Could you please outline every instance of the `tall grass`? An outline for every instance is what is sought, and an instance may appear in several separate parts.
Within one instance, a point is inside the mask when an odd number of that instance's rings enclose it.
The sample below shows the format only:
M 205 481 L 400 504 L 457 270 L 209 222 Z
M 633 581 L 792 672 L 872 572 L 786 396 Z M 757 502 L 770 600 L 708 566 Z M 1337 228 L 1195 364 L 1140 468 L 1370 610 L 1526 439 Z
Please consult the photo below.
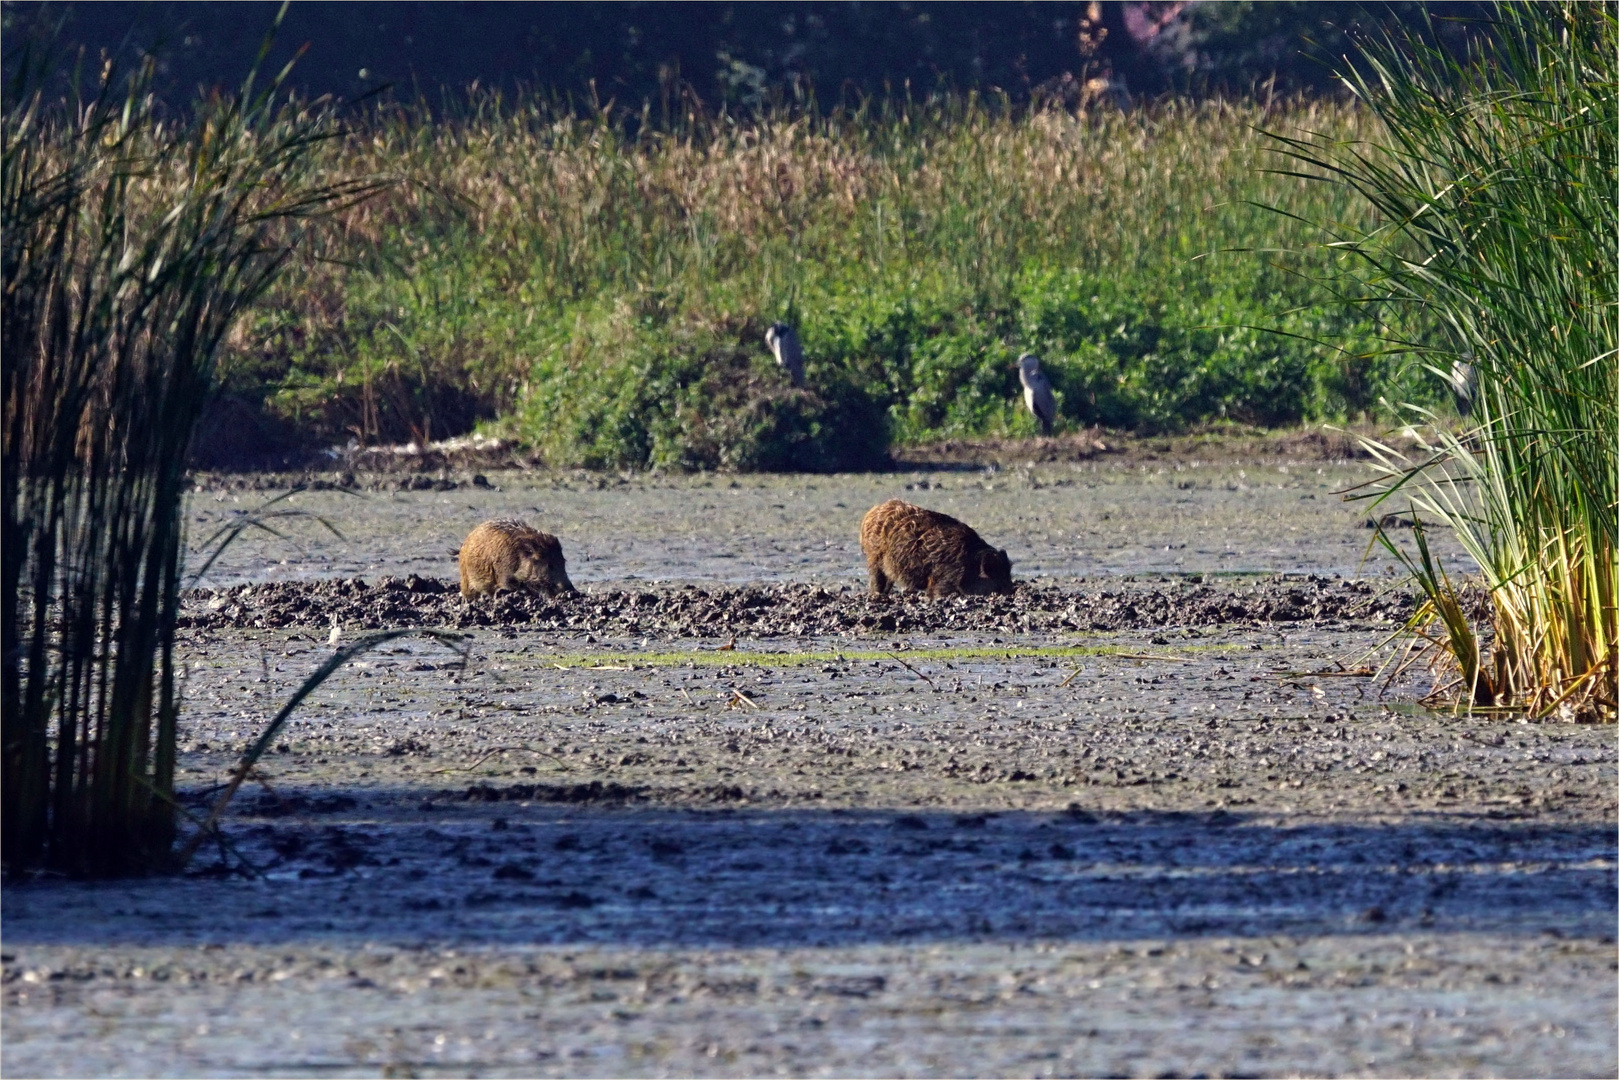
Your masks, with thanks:
M 187 444 L 213 382 L 215 357 L 231 324 L 269 285 L 299 239 L 299 222 L 366 185 L 321 186 L 313 174 L 314 150 L 334 130 L 322 114 L 278 104 L 274 87 L 204 101 L 189 121 L 161 120 L 147 94 L 151 68 L 122 84 L 106 69 L 92 96 L 53 101 L 43 95 L 43 70 L 26 55 L 13 56 L 5 92 L 0 169 L 4 450 L 0 505 L 3 552 L 3 743 L 0 747 L 0 841 L 7 870 L 46 866 L 70 873 L 104 874 L 150 870 L 164 863 L 172 841 L 177 684 L 173 648 L 183 544 L 181 506 Z
M 643 122 L 633 137 L 611 113 L 581 114 L 540 99 L 479 96 L 450 109 L 385 108 L 329 154 L 336 175 L 388 172 L 413 181 L 350 215 L 346 240 L 279 286 L 235 353 L 231 378 L 241 391 L 267 397 L 282 417 L 329 437 L 369 440 L 441 437 L 493 416 L 559 464 L 754 468 L 862 465 L 893 442 L 972 434 L 1031 434 L 1011 364 L 1022 350 L 1040 351 L 1058 392 L 1063 424 L 1162 429 L 1226 418 L 1265 425 L 1364 412 L 1399 379 L 1376 349 L 1373 317 L 1343 308 L 1319 283 L 1337 252 L 1252 257 L 1305 248 L 1303 227 L 1259 207 L 1372 224 L 1349 193 L 1260 170 L 1260 124 L 1359 138 L 1371 124 L 1360 110 L 1326 103 L 1167 102 L 1127 114 L 1109 107 L 1015 109 L 974 97 L 889 102 L 827 114 L 687 115 L 663 128 Z M 762 333 L 778 317 L 798 324 L 809 361 L 808 390 L 794 391 L 768 360 Z
M 1416 460 L 1376 446 L 1384 473 L 1378 497 L 1405 496 L 1429 521 L 1452 529 L 1480 569 L 1489 598 L 1489 626 L 1476 626 L 1449 578 L 1424 549 L 1409 566 L 1430 599 L 1415 627 L 1438 643 L 1453 666 L 1455 695 L 1462 704 L 1612 721 L 1619 706 L 1619 223 L 1619 8 L 1612 4 L 1500 5 L 1485 49 L 1466 58 L 1401 39 L 1374 51 L 1367 77 L 1349 79 L 1353 91 L 1384 122 L 1380 144 L 1294 144 L 1294 153 L 1367 199 L 1388 223 L 1381 231 L 1344 235 L 1342 243 L 1367 262 L 1371 290 L 1442 325 L 1446 334 L 1423 353 L 1435 374 L 1472 375 L 1472 421 L 1459 432 L 1420 407 L 1405 407 L 1429 436 Z

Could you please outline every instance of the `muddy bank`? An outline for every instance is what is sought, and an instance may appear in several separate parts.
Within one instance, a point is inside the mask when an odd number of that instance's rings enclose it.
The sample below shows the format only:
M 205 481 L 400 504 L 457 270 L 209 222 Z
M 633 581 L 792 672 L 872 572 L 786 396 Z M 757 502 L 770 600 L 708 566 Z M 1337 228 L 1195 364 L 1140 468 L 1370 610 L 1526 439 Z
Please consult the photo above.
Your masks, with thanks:
M 94 948 L 29 949 L 7 973 L 7 1074 L 125 1076 L 961 1076 L 1612 1076 L 1611 996 L 1590 993 L 1606 977 L 1609 946 L 1530 935 L 1515 939 L 1481 935 L 1417 941 L 1393 931 L 1350 938 L 1176 939 L 1064 944 L 976 942 L 929 950 L 901 944 L 850 948 L 641 950 L 589 945 L 518 953 L 457 948 L 327 947 L 288 955 L 285 946 L 153 947 L 108 954 Z M 85 1038 L 56 1016 L 82 1014 L 100 1038 Z M 1548 967 L 1585 976 L 1549 984 L 1537 974 Z
M 1361 439 L 1390 443 L 1390 435 L 1368 426 L 1348 429 L 1310 426 L 1293 429 L 1212 429 L 1169 435 L 1147 435 L 1097 428 L 1050 437 L 957 439 L 894 448 L 891 455 L 897 466 L 999 465 L 1102 460 L 1119 465 L 1199 460 L 1204 463 L 1339 463 L 1371 460 Z M 1395 435 L 1392 442 L 1404 449 L 1410 441 Z
M 1243 583 L 1207 583 L 1199 576 L 1155 583 L 1116 581 L 1084 589 L 1021 584 L 1013 595 L 935 600 L 919 594 L 881 596 L 804 584 L 643 591 L 610 590 L 555 598 L 533 593 L 509 593 L 467 601 L 460 596 L 457 582 L 416 576 L 279 582 L 192 591 L 186 598 L 181 626 L 188 629 L 346 628 L 522 626 L 537 629 L 685 637 L 842 635 L 875 632 L 979 632 L 1036 633 L 1134 630 L 1173 627 L 1251 626 L 1278 623 L 1389 623 L 1409 615 L 1414 599 L 1405 591 L 1320 576 L 1284 576 Z
M 1133 467 L 1143 463 L 1198 460 L 1204 463 L 1341 463 L 1371 459 L 1361 439 L 1372 439 L 1406 449 L 1411 440 L 1364 425 L 1346 430 L 1319 426 L 1272 430 L 1232 428 L 1197 430 L 1171 435 L 1146 435 L 1097 427 L 1051 437 L 947 439 L 936 442 L 892 447 L 888 456 L 892 468 L 1003 466 L 1030 463 L 1104 462 L 1110 466 Z M 283 486 L 293 482 L 400 489 L 397 484 L 440 482 L 469 483 L 473 474 L 512 470 L 546 470 L 543 456 L 513 441 L 473 435 L 429 443 L 303 450 L 289 447 L 269 456 L 228 448 L 196 457 L 199 486 L 225 482 L 244 487 Z
M 342 669 L 300 708 L 224 820 L 230 851 L 207 849 L 182 878 L 88 883 L 42 877 L 4 890 L 0 1062 L 6 1075 L 736 1075 L 1323 1075 L 1460 1076 L 1614 1074 L 1614 739 L 1598 728 L 1458 718 L 1394 707 L 1409 689 L 1334 668 L 1385 635 L 1283 622 L 1147 649 L 1152 630 L 1098 636 L 1124 653 L 1032 655 L 1032 636 L 987 649 L 811 640 L 698 664 L 617 641 L 507 627 L 474 630 L 469 664 L 424 641 L 400 641 Z M 190 808 L 201 809 L 263 722 L 331 651 L 299 629 L 186 632 L 187 700 L 177 773 Z
M 465 627 L 467 657 L 415 637 L 390 642 L 341 668 L 300 704 L 223 818 L 228 847 L 208 845 L 184 876 L 119 882 L 21 881 L 3 891 L 0 1070 L 7 1075 L 1140 1075 L 1614 1075 L 1616 746 L 1609 730 L 1417 709 L 1429 673 L 1371 676 L 1409 597 L 1352 576 L 1368 547 L 1362 514 L 1333 493 L 1364 477 L 1350 467 L 1205 468 L 1189 463 L 1130 472 L 1072 466 L 827 477 L 668 478 L 490 474 L 488 486 L 297 497 L 342 530 L 243 540 L 186 601 L 176 779 L 186 809 L 202 813 L 265 724 L 326 660 L 334 615 L 346 641 L 381 626 Z M 951 513 L 1011 550 L 1021 590 L 1007 598 L 870 600 L 856 534 L 863 509 L 894 495 Z M 580 597 L 461 601 L 450 554 L 479 520 L 521 516 L 562 536 Z M 192 496 L 193 537 L 239 521 L 259 497 L 222 488 Z
M 279 537 L 249 528 L 212 565 L 203 586 L 314 578 L 453 577 L 457 571 L 453 554 L 474 526 L 491 518 L 516 517 L 561 538 L 574 584 L 624 589 L 636 584 L 741 586 L 776 582 L 863 588 L 866 575 L 857 533 L 866 509 L 894 497 L 954 516 L 1009 553 L 1017 581 L 1050 583 L 1104 575 L 1317 573 L 1356 577 L 1394 573 L 1392 562 L 1372 543 L 1365 504 L 1345 502 L 1339 493 L 1366 480 L 1364 466 L 1227 467 L 1185 462 L 1130 468 L 1094 463 L 972 470 L 941 467 L 892 473 L 825 476 L 671 477 L 512 472 L 464 475 L 355 476 L 356 482 L 409 486 L 409 490 L 305 490 L 271 508 L 312 515 L 274 520 Z M 277 492 L 243 491 L 223 483 L 188 497 L 193 565 L 203 565 L 205 539 L 244 523 Z M 1429 541 L 1452 574 L 1468 565 L 1451 538 L 1435 534 Z M 339 530 L 336 536 L 314 520 L 315 514 Z M 1378 514 L 1404 512 L 1401 505 L 1386 505 Z

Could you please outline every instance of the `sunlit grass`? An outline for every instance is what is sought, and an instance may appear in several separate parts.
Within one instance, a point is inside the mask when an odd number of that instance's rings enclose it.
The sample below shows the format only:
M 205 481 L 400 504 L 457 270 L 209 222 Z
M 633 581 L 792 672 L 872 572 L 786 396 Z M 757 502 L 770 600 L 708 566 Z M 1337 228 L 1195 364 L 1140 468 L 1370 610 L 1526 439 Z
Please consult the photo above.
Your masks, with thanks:
M 1033 434 L 1010 364 L 1025 349 L 1041 353 L 1059 394 L 1062 424 L 1162 430 L 1224 419 L 1271 425 L 1365 412 L 1400 376 L 1375 347 L 1375 312 L 1346 310 L 1321 283 L 1340 254 L 1305 248 L 1303 218 L 1376 222 L 1348 192 L 1266 172 L 1260 126 L 1353 139 L 1372 130 L 1363 111 L 1329 103 L 1168 102 L 1135 111 L 1020 110 L 970 97 L 894 102 L 824 115 L 689 116 L 670 129 L 629 132 L 619 118 L 568 111 L 543 100 L 476 96 L 458 111 L 384 109 L 327 157 L 336 176 L 386 174 L 402 180 L 388 195 L 348 214 L 345 238 L 284 283 L 235 349 L 231 379 L 287 417 L 330 438 L 395 441 L 444 436 L 490 416 L 557 465 L 705 468 L 867 467 L 887 445 L 951 436 Z M 795 392 L 767 356 L 762 334 L 778 318 L 798 325 L 808 360 L 808 389 Z

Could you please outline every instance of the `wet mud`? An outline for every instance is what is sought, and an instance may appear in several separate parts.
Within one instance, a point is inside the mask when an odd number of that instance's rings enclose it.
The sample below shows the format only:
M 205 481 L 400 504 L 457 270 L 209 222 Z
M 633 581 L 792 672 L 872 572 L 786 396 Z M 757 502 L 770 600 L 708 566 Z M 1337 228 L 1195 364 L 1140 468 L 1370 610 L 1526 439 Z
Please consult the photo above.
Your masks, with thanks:
M 457 628 L 468 655 L 423 638 L 401 638 L 355 660 L 305 700 L 225 815 L 222 833 L 181 876 L 95 884 L 43 877 L 6 884 L 0 974 L 0 1063 L 7 1075 L 404 1075 L 1593 1076 L 1618 1072 L 1616 750 L 1611 730 L 1430 712 L 1413 704 L 1432 684 L 1420 666 L 1395 675 L 1383 644 L 1411 601 L 1385 582 L 1311 573 L 1366 532 L 1286 488 L 1264 494 L 1267 521 L 1251 526 L 1208 503 L 1237 561 L 1289 576 L 1231 576 L 1174 567 L 1175 548 L 1125 575 L 1028 576 L 1013 597 L 877 601 L 863 595 L 858 560 L 746 583 L 711 576 L 674 529 L 707 489 L 649 490 L 634 483 L 566 495 L 613 574 L 660 550 L 678 580 L 640 587 L 603 572 L 589 594 L 561 603 L 523 595 L 466 605 L 424 553 L 461 528 L 419 502 L 334 501 L 332 518 L 366 562 L 321 581 L 307 566 L 278 577 L 240 551 L 229 580 L 187 597 L 178 777 L 187 814 L 202 814 L 263 724 L 339 643 L 377 627 Z M 760 514 L 782 485 L 739 493 L 747 509 L 713 516 L 716 547 L 774 535 L 785 553 L 823 551 L 842 515 L 801 506 L 796 535 Z M 1046 488 L 974 492 L 972 505 L 1033 563 Z M 1106 495 L 1195 546 L 1207 527 L 1154 513 L 1153 480 L 1134 504 L 1122 481 Z M 1265 553 L 1276 534 L 1311 537 L 1295 560 Z M 499 477 L 477 514 L 496 517 L 512 487 Z
M 203 565 L 208 539 L 223 529 L 244 528 L 199 583 L 207 587 L 303 579 L 387 576 L 444 579 L 457 575 L 454 553 L 476 524 L 492 518 L 517 518 L 560 538 L 576 586 L 624 589 L 632 585 L 808 585 L 866 587 L 865 559 L 858 543 L 860 518 L 874 505 L 896 497 L 963 520 L 1011 558 L 1014 580 L 1035 583 L 1138 574 L 1270 575 L 1278 572 L 1380 578 L 1396 570 L 1372 539 L 1365 503 L 1346 502 L 1341 493 L 1368 480 L 1365 466 L 1299 461 L 1247 465 L 1193 460 L 967 467 L 941 464 L 891 473 L 815 476 L 662 476 L 525 472 L 488 473 L 482 487 L 463 476 L 439 478 L 408 490 L 365 490 L 373 481 L 359 476 L 359 489 L 305 490 L 273 506 L 310 515 L 271 519 L 269 534 L 249 525 L 257 509 L 287 489 L 247 490 L 239 484 L 265 478 L 202 479 L 189 500 L 192 564 Z M 1441 534 L 1430 538 L 1445 567 L 1460 572 L 1468 565 L 1458 549 Z M 1377 514 L 1404 513 L 1405 506 L 1385 504 Z M 381 475 L 374 483 L 398 484 L 400 478 Z M 432 490 L 432 483 L 458 484 L 453 490 Z M 1409 530 L 1395 530 L 1396 539 L 1409 543 Z
M 1176 580 L 1104 582 L 1087 588 L 1022 585 L 1014 595 L 931 599 L 921 592 L 877 597 L 851 590 L 792 584 L 648 591 L 598 590 L 589 595 L 551 596 L 529 590 L 465 600 L 454 581 L 387 575 L 370 584 L 363 578 L 240 585 L 216 590 L 198 589 L 186 596 L 180 626 L 189 629 L 324 627 L 332 625 L 351 628 L 521 626 L 540 629 L 671 637 L 717 637 L 736 633 L 758 638 L 879 632 L 969 632 L 1037 633 L 1178 627 L 1257 626 L 1278 623 L 1385 623 L 1406 618 L 1416 606 L 1408 591 L 1386 585 L 1306 575 L 1205 585 L 1201 575 Z

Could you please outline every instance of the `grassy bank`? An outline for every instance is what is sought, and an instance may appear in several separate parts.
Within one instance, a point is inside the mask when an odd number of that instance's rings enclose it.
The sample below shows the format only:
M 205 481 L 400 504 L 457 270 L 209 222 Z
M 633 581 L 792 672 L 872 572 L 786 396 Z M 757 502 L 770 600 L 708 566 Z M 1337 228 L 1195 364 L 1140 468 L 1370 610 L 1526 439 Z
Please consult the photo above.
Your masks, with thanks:
M 1012 111 L 965 98 L 815 117 L 767 116 L 744 122 L 695 116 L 631 137 L 610 118 L 481 97 L 449 114 L 392 108 L 373 115 L 327 155 L 333 175 L 396 177 L 392 192 L 349 213 L 343 238 L 283 281 L 235 338 L 227 385 L 309 438 L 375 442 L 444 437 L 488 421 L 564 466 L 755 469 L 861 467 L 895 446 L 948 437 L 1033 433 L 1011 364 L 1025 348 L 1042 354 L 1058 393 L 1062 423 L 1164 432 L 1224 418 L 1267 426 L 1366 413 L 1382 395 L 1430 398 L 1377 353 L 1373 310 L 1342 307 L 1320 282 L 1332 269 L 1314 231 L 1286 216 L 1373 225 L 1363 204 L 1343 190 L 1266 172 L 1257 127 L 1358 138 L 1370 123 L 1352 109 L 1314 102 L 1283 107 L 1175 102 L 1137 111 Z M 778 318 L 799 326 L 808 359 L 807 387 L 794 390 L 769 358 L 762 334 Z

